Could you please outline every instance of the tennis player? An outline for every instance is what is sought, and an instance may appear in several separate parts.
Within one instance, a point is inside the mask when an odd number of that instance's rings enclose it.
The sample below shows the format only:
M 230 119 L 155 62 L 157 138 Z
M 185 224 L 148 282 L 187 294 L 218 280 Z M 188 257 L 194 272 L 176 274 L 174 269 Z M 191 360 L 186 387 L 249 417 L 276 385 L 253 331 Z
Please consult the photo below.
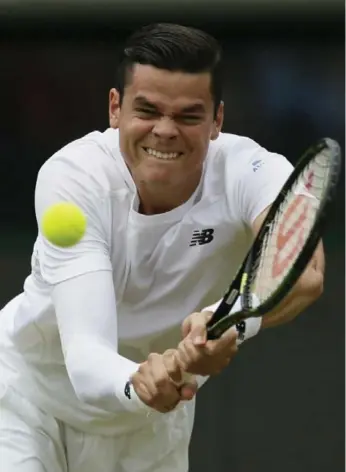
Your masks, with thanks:
M 222 371 L 235 354 L 241 341 L 257 334 L 260 329 L 292 319 L 320 295 L 323 283 L 323 252 L 320 246 L 310 265 L 291 294 L 273 317 L 248 321 L 241 340 L 233 327 L 218 341 L 206 341 L 205 324 L 217 300 L 221 298 L 242 260 L 270 205 L 293 168 L 283 156 L 269 152 L 249 138 L 221 132 L 223 120 L 221 54 L 217 42 L 204 32 L 177 25 L 158 24 L 146 27 L 133 35 L 126 44 L 116 86 L 109 93 L 109 128 L 104 132 L 95 131 L 69 144 L 48 159 L 39 172 L 35 195 L 35 206 L 39 232 L 33 249 L 31 273 L 24 283 L 24 291 L 5 306 L 1 313 L 0 338 L 0 463 L 3 472 L 188 472 L 188 447 L 194 420 L 195 394 L 208 377 Z M 71 248 L 59 248 L 49 243 L 40 232 L 41 216 L 49 206 L 60 201 L 74 202 L 85 212 L 88 222 L 86 234 L 80 242 Z M 196 375 L 181 387 L 183 370 Z

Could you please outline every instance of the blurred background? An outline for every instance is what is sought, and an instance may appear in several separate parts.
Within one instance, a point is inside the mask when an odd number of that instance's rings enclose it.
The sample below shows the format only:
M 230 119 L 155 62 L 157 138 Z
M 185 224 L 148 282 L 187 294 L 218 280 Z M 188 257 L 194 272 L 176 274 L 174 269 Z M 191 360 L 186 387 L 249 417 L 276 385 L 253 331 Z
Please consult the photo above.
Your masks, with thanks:
M 345 103 L 344 2 L 331 0 L 212 0 L 161 1 L 49 0 L 42 2 L 2 0 L 0 4 L 0 76 L 1 80 L 0 147 L 1 170 L 0 247 L 0 306 L 22 290 L 23 281 L 28 273 L 32 245 L 36 235 L 33 201 L 36 174 L 46 159 L 64 144 L 95 129 L 104 130 L 108 125 L 108 91 L 113 86 L 119 48 L 127 35 L 143 24 L 159 21 L 171 21 L 202 28 L 215 35 L 222 43 L 225 59 L 225 91 L 226 117 L 224 131 L 250 136 L 268 149 L 284 154 L 294 163 L 306 147 L 322 136 L 329 136 L 339 141 L 344 149 L 345 135 L 344 111 Z M 344 201 L 345 183 L 343 177 L 325 241 L 327 260 L 325 295 L 307 313 L 289 325 L 266 332 L 247 343 L 225 373 L 206 384 L 199 394 L 196 423 L 191 448 L 190 472 L 342 472 L 345 464 L 344 443 L 345 400 L 344 383 L 344 272 L 345 262 Z

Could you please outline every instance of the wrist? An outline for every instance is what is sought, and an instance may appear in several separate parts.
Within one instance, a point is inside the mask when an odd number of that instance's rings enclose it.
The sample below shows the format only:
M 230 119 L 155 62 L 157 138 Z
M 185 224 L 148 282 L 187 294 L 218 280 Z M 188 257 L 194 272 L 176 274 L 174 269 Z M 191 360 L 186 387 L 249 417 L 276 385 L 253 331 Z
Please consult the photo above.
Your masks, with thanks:
M 124 409 L 130 412 L 138 413 L 151 411 L 151 408 L 144 403 L 137 394 L 134 387 L 132 383 L 132 377 L 137 371 L 138 365 L 129 360 L 125 358 L 121 358 L 122 362 L 121 369 L 119 369 L 118 374 L 116 379 L 115 388 L 116 395 L 118 399 L 122 405 Z
M 238 332 L 237 347 L 245 341 L 257 335 L 261 328 L 262 324 L 262 317 L 254 317 L 242 321 L 235 326 Z M 203 309 L 203 311 L 210 311 L 214 313 L 222 301 L 220 300 L 215 303 Z M 239 296 L 230 312 L 231 313 L 241 311 L 241 301 Z M 259 304 L 259 300 L 255 294 L 253 294 L 253 306 L 257 306 Z

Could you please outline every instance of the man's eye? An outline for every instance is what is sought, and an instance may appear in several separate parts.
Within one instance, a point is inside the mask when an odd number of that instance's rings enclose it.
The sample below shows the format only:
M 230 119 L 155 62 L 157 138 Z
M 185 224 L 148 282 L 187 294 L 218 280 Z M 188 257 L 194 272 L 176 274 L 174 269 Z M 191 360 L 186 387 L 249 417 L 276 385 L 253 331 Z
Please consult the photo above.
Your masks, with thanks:
M 153 116 L 157 116 L 158 114 L 158 112 L 156 110 L 144 108 L 136 108 L 135 111 L 139 114 L 143 116 L 151 117 Z
M 178 119 L 183 122 L 189 124 L 195 124 L 201 122 L 203 119 L 203 117 L 199 115 L 183 115 L 178 118 Z

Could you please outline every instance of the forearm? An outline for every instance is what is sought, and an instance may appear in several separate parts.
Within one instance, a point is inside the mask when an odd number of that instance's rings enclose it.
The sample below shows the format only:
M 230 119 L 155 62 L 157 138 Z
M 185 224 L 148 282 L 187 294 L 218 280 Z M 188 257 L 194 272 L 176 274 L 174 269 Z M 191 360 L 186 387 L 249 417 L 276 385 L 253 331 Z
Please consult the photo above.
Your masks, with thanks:
M 84 402 L 113 413 L 122 410 L 136 411 L 147 410 L 145 406 L 134 393 L 130 399 L 125 393 L 126 383 L 138 368 L 137 364 L 119 355 L 116 348 L 118 342 L 116 305 L 111 272 L 101 271 L 88 273 L 65 281 L 55 286 L 52 293 L 59 329 L 63 353 L 67 372 L 77 397 Z
M 262 317 L 262 323 L 261 328 L 265 328 L 274 327 L 288 322 L 292 320 L 305 310 L 320 297 L 323 291 L 323 287 L 325 266 L 325 259 L 322 239 L 320 240 L 314 253 L 305 271 L 301 276 L 292 290 L 278 306 L 274 310 Z M 268 212 L 268 208 L 264 212 L 257 217 L 253 225 L 254 236 L 256 236 Z
M 308 308 L 312 303 L 316 301 L 317 296 L 307 295 L 297 295 L 292 292 L 292 296 L 287 297 L 283 304 L 281 304 L 274 310 L 266 315 L 262 317 L 261 329 L 263 329 L 278 326 L 287 323 L 291 321 Z
M 269 313 L 262 317 L 262 329 L 273 327 L 289 322 L 303 312 L 319 298 L 323 291 L 323 270 L 313 262 L 304 273 L 296 285 L 278 307 Z
M 121 411 L 142 411 L 147 408 L 134 394 L 130 398 L 126 395 L 125 388 L 127 382 L 130 378 L 138 369 L 139 365 L 119 355 L 114 349 L 99 342 L 94 337 L 82 336 L 76 336 L 70 340 L 69 345 L 65 347 L 65 359 L 67 371 L 72 385 L 77 397 L 83 402 L 104 410 L 114 413 Z

